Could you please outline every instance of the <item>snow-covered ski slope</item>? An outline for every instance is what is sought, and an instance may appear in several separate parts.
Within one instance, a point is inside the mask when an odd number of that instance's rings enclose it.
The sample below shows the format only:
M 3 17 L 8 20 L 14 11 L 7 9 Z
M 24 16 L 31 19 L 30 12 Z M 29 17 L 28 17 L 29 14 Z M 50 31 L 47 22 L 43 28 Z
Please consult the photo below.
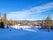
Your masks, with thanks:
M 30 28 L 20 29 L 10 28 L 6 28 L 4 29 L 0 28 L 0 40 L 53 40 L 53 31 L 52 29 L 49 33 L 47 30 L 34 28 Z

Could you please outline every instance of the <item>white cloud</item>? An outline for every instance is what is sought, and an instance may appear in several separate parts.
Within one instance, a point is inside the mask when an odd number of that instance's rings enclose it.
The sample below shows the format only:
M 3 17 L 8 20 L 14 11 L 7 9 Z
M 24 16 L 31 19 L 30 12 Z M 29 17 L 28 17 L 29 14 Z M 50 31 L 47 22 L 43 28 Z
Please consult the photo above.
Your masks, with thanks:
M 51 9 L 53 8 L 53 3 L 52 2 L 47 4 L 46 4 L 35 7 L 31 8 L 32 9 L 22 11 L 10 12 L 7 14 L 7 19 L 18 20 L 31 19 L 33 20 L 33 17 L 32 19 L 31 16 L 32 14 L 32 18 L 33 16 L 36 17 L 40 16 L 41 13 Z M 38 18 L 37 17 L 37 19 L 38 19 Z
M 53 8 L 53 3 L 49 3 L 47 4 L 41 5 L 33 8 L 30 10 L 36 13 L 41 13 L 45 11 L 49 10 Z

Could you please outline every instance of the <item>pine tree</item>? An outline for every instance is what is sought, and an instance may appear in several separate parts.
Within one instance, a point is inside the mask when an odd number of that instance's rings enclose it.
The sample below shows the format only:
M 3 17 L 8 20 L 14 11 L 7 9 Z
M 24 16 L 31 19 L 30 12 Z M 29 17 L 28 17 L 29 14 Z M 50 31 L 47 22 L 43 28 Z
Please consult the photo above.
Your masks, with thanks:
M 48 29 L 48 33 L 50 31 L 51 27 L 52 21 L 50 17 L 50 15 L 48 15 L 45 21 L 46 26 L 47 24 L 46 29 Z

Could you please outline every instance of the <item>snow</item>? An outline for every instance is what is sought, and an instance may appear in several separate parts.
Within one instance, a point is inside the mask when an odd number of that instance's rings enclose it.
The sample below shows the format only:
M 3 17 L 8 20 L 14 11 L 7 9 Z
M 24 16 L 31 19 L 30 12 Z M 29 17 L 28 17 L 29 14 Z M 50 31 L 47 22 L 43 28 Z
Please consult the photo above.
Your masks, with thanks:
M 26 30 L 22 29 L 9 28 L 5 28 L 5 29 L 0 28 L 0 40 L 53 40 L 53 31 L 52 29 L 49 33 L 47 30 L 43 29 L 31 28 L 26 28 Z M 31 31 L 26 31 L 29 30 Z M 33 32 L 34 31 L 36 32 Z
M 22 27 L 22 29 L 31 28 L 31 26 L 25 26 L 27 25 L 24 26 L 17 25 L 13 26 L 10 27 L 17 29 L 21 29 Z
M 34 32 L 38 32 L 36 30 L 28 29 L 22 29 L 24 30 Z
M 12 28 L 24 30 L 33 32 L 37 32 L 38 31 L 32 29 L 31 30 L 32 26 L 28 26 L 24 25 L 26 26 L 15 25 L 16 26 L 11 26 Z

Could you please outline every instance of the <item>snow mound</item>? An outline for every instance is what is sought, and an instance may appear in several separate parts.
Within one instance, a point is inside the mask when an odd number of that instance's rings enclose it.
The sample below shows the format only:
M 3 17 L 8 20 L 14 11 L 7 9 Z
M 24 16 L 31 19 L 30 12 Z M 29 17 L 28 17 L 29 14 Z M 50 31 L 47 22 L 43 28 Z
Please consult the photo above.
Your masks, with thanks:
M 22 26 L 17 25 L 13 26 L 10 27 L 17 29 L 24 30 L 32 32 L 37 32 L 37 30 L 31 29 L 33 27 L 29 26 Z
M 24 30 L 32 32 L 38 32 L 36 30 L 28 29 L 22 29 Z
M 13 26 L 10 27 L 17 29 L 21 29 L 22 27 L 22 29 L 31 28 L 31 26 L 22 26 L 17 25 Z

